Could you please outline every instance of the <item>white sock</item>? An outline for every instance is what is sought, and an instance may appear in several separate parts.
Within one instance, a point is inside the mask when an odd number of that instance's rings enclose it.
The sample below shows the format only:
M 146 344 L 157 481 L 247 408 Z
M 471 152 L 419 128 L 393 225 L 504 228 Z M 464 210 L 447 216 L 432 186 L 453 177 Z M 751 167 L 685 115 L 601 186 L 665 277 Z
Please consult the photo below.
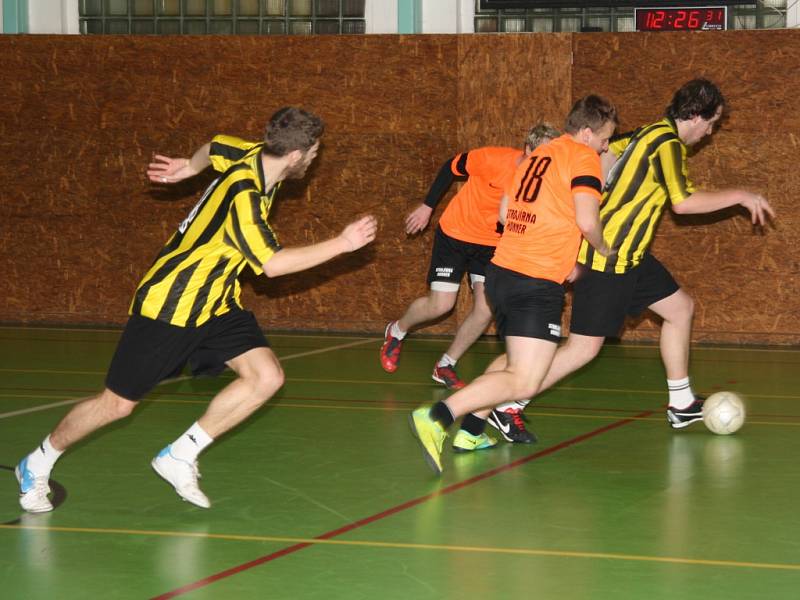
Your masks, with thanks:
M 695 397 L 690 385 L 689 377 L 677 380 L 667 380 L 669 395 L 669 406 L 678 409 L 683 409 L 688 407 L 695 401 Z
M 43 441 L 38 448 L 33 451 L 28 457 L 27 468 L 37 476 L 49 475 L 55 463 L 64 452 L 57 450 L 50 444 L 50 436 L 48 435 Z
M 443 367 L 448 366 L 453 367 L 456 365 L 457 361 L 450 356 L 445 352 L 437 363 L 437 367 Z
M 533 400 L 529 398 L 510 402 L 498 406 L 494 409 L 503 412 L 509 409 L 513 410 L 518 411 L 524 410 L 528 404 Z
M 187 462 L 192 463 L 196 460 L 199 453 L 212 443 L 213 439 L 195 422 L 189 429 L 174 442 L 172 443 L 170 452 L 174 458 Z
M 406 331 L 402 331 L 399 327 L 398 321 L 394 321 L 390 329 L 390 334 L 394 337 L 401 340 L 405 337 L 407 333 Z

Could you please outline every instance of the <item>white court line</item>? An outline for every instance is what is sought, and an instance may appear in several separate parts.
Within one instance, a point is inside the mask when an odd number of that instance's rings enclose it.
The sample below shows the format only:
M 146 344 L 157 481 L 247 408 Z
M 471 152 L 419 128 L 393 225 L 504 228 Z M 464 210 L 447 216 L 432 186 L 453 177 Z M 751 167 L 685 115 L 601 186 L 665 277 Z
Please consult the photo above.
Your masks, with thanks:
M 4 419 L 45 410 L 61 406 L 76 404 L 93 397 L 93 395 L 79 398 L 32 407 L 4 413 L 0 413 L 0 419 Z M 374 338 L 367 338 L 348 343 L 310 351 L 279 357 L 279 361 L 284 361 L 311 355 L 320 354 L 376 341 Z M 173 383 L 194 378 L 190 375 L 187 375 L 163 381 L 156 385 L 161 385 Z
M 342 349 L 359 345 L 361 345 L 375 341 L 375 338 L 367 338 L 348 343 L 330 347 L 284 356 L 279 358 L 280 361 L 288 360 L 301 357 L 323 353 L 334 350 Z
M 49 409 L 56 407 L 73 404 L 83 401 L 92 397 L 91 395 L 83 398 L 69 400 L 47 404 L 5 413 L 0 413 L 0 419 L 10 418 L 21 415 Z

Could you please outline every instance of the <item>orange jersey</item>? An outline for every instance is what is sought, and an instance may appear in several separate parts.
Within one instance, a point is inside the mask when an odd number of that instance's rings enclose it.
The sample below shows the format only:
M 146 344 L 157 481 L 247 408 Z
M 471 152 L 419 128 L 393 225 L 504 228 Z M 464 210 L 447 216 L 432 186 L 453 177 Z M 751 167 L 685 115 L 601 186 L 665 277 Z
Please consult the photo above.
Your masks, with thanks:
M 577 227 L 573 194 L 579 192 L 591 193 L 600 201 L 602 184 L 601 164 L 598 154 L 588 146 L 575 141 L 568 135 L 564 135 L 549 143 L 541 146 L 519 166 L 506 192 L 509 198 L 504 232 L 498 245 L 492 262 L 502 267 L 533 277 L 562 283 L 574 267 L 582 233 Z
M 496 246 L 501 235 L 496 232 L 500 202 L 504 192 L 510 181 L 522 156 L 522 150 L 503 147 L 483 147 L 455 156 L 451 163 L 451 171 L 458 176 L 468 176 L 468 180 L 451 200 L 439 221 L 439 225 L 448 236 L 466 242 L 483 245 Z

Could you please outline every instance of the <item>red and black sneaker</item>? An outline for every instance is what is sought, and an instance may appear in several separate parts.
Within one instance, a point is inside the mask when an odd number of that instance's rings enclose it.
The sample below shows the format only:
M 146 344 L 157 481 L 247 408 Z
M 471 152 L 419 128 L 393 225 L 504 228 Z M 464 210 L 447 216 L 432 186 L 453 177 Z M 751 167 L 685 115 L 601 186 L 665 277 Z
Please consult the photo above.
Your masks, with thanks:
M 538 440 L 535 435 L 526 429 L 524 421 L 524 417 L 520 409 L 509 408 L 502 411 L 498 410 L 492 410 L 487 419 L 487 422 L 499 431 L 502 436 L 506 441 L 514 443 L 534 443 Z
M 443 366 L 435 365 L 432 375 L 432 379 L 437 382 L 445 385 L 448 389 L 455 390 L 462 389 L 466 384 L 458 376 L 453 366 L 449 365 Z
M 380 359 L 382 368 L 387 372 L 392 373 L 396 371 L 400 357 L 400 353 L 402 346 L 402 340 L 391 335 L 391 329 L 396 321 L 392 321 L 386 326 L 385 335 L 385 341 L 380 351 Z

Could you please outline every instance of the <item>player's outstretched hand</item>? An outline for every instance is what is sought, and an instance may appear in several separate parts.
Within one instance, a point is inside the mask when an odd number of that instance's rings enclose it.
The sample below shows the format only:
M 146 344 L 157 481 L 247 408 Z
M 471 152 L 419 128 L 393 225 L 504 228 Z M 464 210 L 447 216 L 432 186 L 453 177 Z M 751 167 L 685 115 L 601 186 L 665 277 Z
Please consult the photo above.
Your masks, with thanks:
M 746 208 L 750 212 L 751 220 L 754 225 L 764 226 L 768 219 L 775 219 L 775 213 L 768 201 L 762 195 L 745 192 L 744 197 L 740 204 Z
M 196 174 L 190 165 L 190 160 L 186 158 L 172 158 L 162 155 L 155 155 L 153 161 L 148 166 L 147 175 L 151 182 L 164 184 L 169 183 L 176 183 Z
M 421 231 L 427 226 L 430 220 L 433 209 L 425 204 L 421 204 L 417 208 L 408 215 L 405 222 L 405 229 L 406 233 L 412 235 Z
M 348 251 L 354 251 L 362 247 L 371 242 L 375 239 L 377 230 L 377 220 L 373 215 L 368 215 L 348 225 L 339 236 L 347 242 Z

